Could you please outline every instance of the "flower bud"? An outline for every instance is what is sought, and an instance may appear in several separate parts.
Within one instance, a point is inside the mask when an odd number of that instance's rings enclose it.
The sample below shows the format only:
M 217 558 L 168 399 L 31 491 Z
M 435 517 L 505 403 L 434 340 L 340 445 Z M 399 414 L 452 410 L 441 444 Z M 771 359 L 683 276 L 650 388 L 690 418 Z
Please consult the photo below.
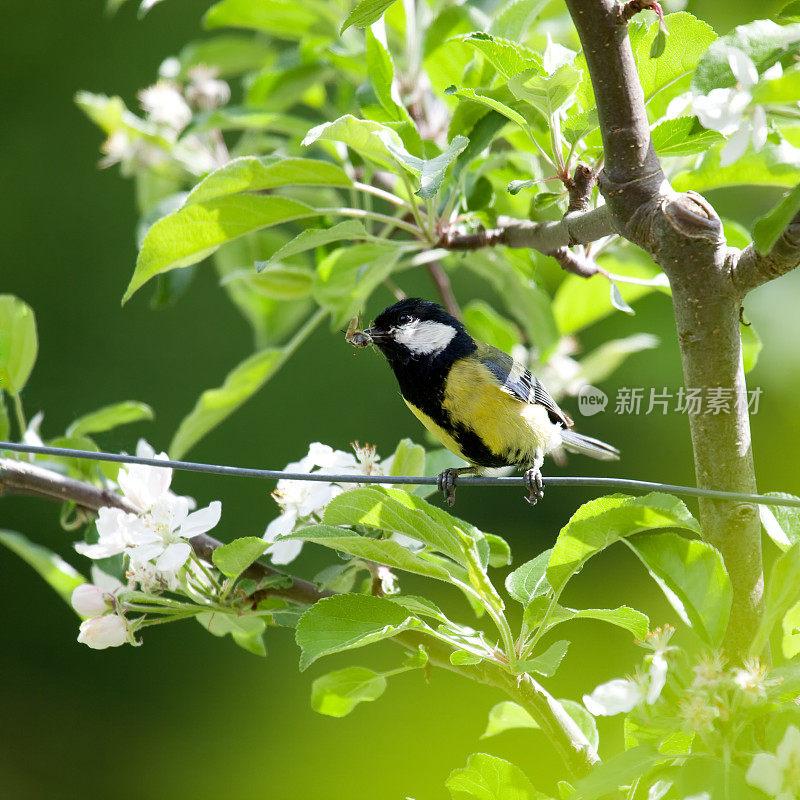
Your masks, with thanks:
M 100 616 L 108 612 L 111 608 L 108 595 L 99 587 L 90 583 L 85 583 L 76 587 L 73 592 L 71 598 L 71 603 L 76 612 L 83 617 L 95 617 Z
M 124 619 L 116 614 L 108 614 L 104 616 L 94 617 L 83 622 L 80 626 L 80 632 L 77 640 L 93 649 L 104 649 L 123 645 L 128 642 L 128 630 Z

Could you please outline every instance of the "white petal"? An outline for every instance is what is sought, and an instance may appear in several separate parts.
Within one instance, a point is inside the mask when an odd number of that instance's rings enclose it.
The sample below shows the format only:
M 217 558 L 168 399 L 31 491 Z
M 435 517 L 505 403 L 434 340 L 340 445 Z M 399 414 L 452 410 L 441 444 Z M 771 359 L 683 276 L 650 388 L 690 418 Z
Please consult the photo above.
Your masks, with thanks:
M 683 114 L 683 113 L 692 102 L 693 96 L 691 92 L 687 91 L 676 96 L 668 105 L 664 116 L 668 119 L 673 119 Z
M 101 543 L 93 544 L 88 544 L 84 542 L 76 542 L 73 547 L 78 553 L 92 559 L 101 559 L 117 555 L 125 550 L 124 546 L 116 547 Z
M 190 556 L 191 552 L 191 547 L 188 543 L 182 542 L 169 544 L 161 556 L 157 560 L 155 564 L 157 570 L 167 572 L 176 570 L 183 566 Z
M 123 584 L 115 577 L 106 573 L 97 566 L 93 564 L 91 568 L 92 583 L 99 587 L 109 594 L 113 594 L 123 587 Z
M 666 680 L 668 667 L 667 662 L 662 653 L 656 652 L 652 658 L 651 665 L 649 671 L 649 683 L 646 701 L 650 706 L 658 699 L 664 687 Z
M 288 540 L 284 541 L 279 541 L 269 548 L 267 552 L 272 562 L 276 564 L 286 564 L 291 562 L 298 556 L 301 551 L 303 543 L 301 540 Z
M 754 86 L 758 81 L 758 72 L 752 60 L 740 49 L 733 47 L 728 47 L 728 62 L 733 73 L 738 83 L 747 88 Z
M 153 543 L 151 544 L 143 544 L 132 548 L 129 552 L 129 556 L 132 562 L 143 562 L 160 556 L 165 550 L 164 545 L 160 543 Z
M 611 715 L 630 712 L 642 699 L 642 693 L 638 684 L 626 679 L 616 679 L 597 686 L 591 695 L 584 695 L 583 700 L 585 706 L 590 713 L 596 716 Z
M 297 513 L 287 513 L 281 515 L 273 520 L 269 523 L 263 537 L 264 541 L 273 541 L 280 536 L 291 533 L 297 521 Z
M 85 617 L 91 617 L 100 616 L 109 611 L 111 607 L 106 593 L 98 586 L 89 583 L 85 583 L 78 586 L 73 590 L 70 601 L 72 606 L 79 615 Z
M 307 516 L 327 505 L 333 497 L 333 486 L 329 483 L 323 483 L 321 482 L 312 484 L 308 487 L 306 496 L 300 504 L 298 508 L 298 514 L 302 517 Z
M 800 730 L 794 725 L 789 725 L 787 728 L 783 738 L 776 750 L 777 759 L 782 769 L 787 770 L 791 769 L 793 763 L 800 763 Z
M 137 443 L 136 456 L 142 458 L 148 458 L 152 459 L 156 457 L 154 448 L 143 438 L 140 438 Z
M 776 757 L 771 754 L 761 753 L 755 755 L 746 774 L 746 781 L 751 785 L 774 797 L 780 791 L 783 777 Z
M 204 533 L 213 528 L 218 524 L 221 516 L 221 501 L 213 501 L 209 506 L 189 514 L 181 526 L 179 533 L 185 538 L 189 538 Z
M 23 443 L 30 446 L 45 446 L 40 434 L 40 427 L 44 416 L 44 412 L 40 411 L 32 417 L 23 435 Z
M 765 109 L 760 105 L 755 105 L 752 110 L 752 141 L 754 152 L 760 152 L 767 142 L 768 130 L 767 119 Z
M 732 133 L 731 127 L 738 124 L 744 109 L 737 111 L 741 105 L 742 100 L 737 100 L 737 96 L 743 94 L 731 89 L 714 89 L 706 95 L 696 96 L 692 102 L 692 110 L 705 128 L 722 132 L 728 131 Z M 746 95 L 748 104 L 750 95 Z
M 312 466 L 324 466 L 333 454 L 333 449 L 329 446 L 318 442 L 310 443 L 308 454 L 303 461 L 309 460 Z
M 782 77 L 783 73 L 783 68 L 781 62 L 776 62 L 773 66 L 766 70 L 761 76 L 762 80 L 776 80 Z
M 729 166 L 739 160 L 747 151 L 750 141 L 752 130 L 749 121 L 743 121 L 741 127 L 730 138 L 722 150 L 720 160 L 720 166 L 724 167 Z
M 128 641 L 128 632 L 124 619 L 114 614 L 109 614 L 104 616 L 97 617 L 84 621 L 80 626 L 80 631 L 77 640 L 94 649 L 103 649 L 123 645 Z

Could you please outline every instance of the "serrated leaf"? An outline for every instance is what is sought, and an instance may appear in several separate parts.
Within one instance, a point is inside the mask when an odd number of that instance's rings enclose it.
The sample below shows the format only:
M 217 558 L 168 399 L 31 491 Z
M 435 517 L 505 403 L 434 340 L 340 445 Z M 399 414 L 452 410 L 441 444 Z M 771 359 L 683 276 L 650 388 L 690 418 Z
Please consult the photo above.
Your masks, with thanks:
M 688 156 L 704 152 L 711 147 L 724 139 L 718 132 L 705 129 L 699 123 L 695 117 L 684 116 L 673 119 L 664 120 L 651 130 L 651 135 L 656 152 L 661 156 L 667 157 Z
M 574 609 L 557 605 L 551 610 L 545 629 L 547 631 L 562 623 L 577 619 L 591 619 L 605 622 L 631 632 L 637 639 L 642 640 L 647 636 L 649 629 L 649 618 L 641 612 L 627 606 L 622 606 L 615 609 L 594 608 L 586 609 Z
M 486 738 L 497 735 L 507 730 L 524 728 L 539 729 L 539 725 L 523 707 L 513 701 L 504 701 L 495 705 L 490 711 L 487 726 L 481 738 Z
M 361 0 L 350 12 L 341 27 L 339 33 L 343 34 L 345 30 L 352 26 L 363 28 L 368 27 L 378 20 L 396 0 Z
M 186 200 L 186 205 L 208 201 L 220 197 L 250 191 L 262 191 L 288 185 L 312 185 L 346 188 L 352 187 L 352 181 L 340 167 L 330 162 L 307 158 L 288 158 L 244 156 L 231 160 L 219 169 L 211 173 L 193 188 Z
M 394 636 L 408 629 L 424 629 L 425 625 L 400 606 L 387 599 L 369 595 L 344 594 L 322 599 L 316 603 L 301 617 L 296 629 L 296 641 L 301 650 L 300 669 L 304 670 L 319 658 L 328 654 L 361 647 Z
M 194 407 L 181 422 L 169 446 L 169 452 L 172 458 L 180 459 L 201 439 L 229 416 L 265 384 L 280 367 L 285 359 L 285 350 L 278 348 L 267 348 L 248 357 L 229 373 L 220 387 L 204 391 L 198 399 Z
M 234 642 L 239 646 L 255 655 L 266 656 L 267 652 L 262 638 L 266 627 L 266 622 L 262 617 L 254 615 L 227 613 L 217 610 L 198 613 L 195 618 L 205 629 L 215 636 L 222 637 L 229 634 Z
M 453 800 L 462 800 L 466 797 L 475 798 L 479 800 L 537 800 L 541 797 L 522 770 L 512 763 L 488 754 L 477 753 L 470 756 L 466 767 L 453 770 L 445 782 Z
M 248 269 L 231 272 L 221 281 L 222 286 L 237 281 L 244 283 L 254 292 L 266 298 L 286 301 L 306 298 L 311 294 L 314 276 L 314 272 L 311 268 L 277 263 L 264 266 L 256 273 Z
M 732 587 L 722 558 L 718 551 L 709 544 L 696 540 L 691 540 L 674 533 L 647 533 L 626 541 L 627 546 L 636 554 L 662 589 L 667 599 L 685 623 L 691 626 L 699 636 L 713 647 L 718 647 L 721 643 L 727 628 L 733 594 Z
M 123 425 L 145 420 L 151 420 L 155 417 L 152 409 L 146 404 L 136 401 L 125 401 L 119 403 L 103 407 L 80 417 L 70 424 L 66 432 L 67 437 L 77 437 L 104 432 Z
M 264 553 L 271 544 L 258 537 L 241 537 L 218 547 L 212 553 L 212 560 L 215 566 L 228 578 L 235 579 Z
M 530 25 L 547 5 L 550 0 L 509 0 L 505 4 L 501 5 L 495 13 L 489 32 L 496 36 L 523 41 Z
M 506 579 L 505 584 L 507 591 L 517 601 L 526 606 L 536 597 L 550 592 L 551 588 L 546 576 L 546 572 L 552 549 L 544 551 L 535 558 L 527 562 L 509 574 Z
M 751 655 L 760 654 L 768 641 L 771 631 L 798 600 L 800 593 L 800 545 L 796 544 L 780 554 L 773 564 L 766 586 L 764 609 L 763 615 L 750 649 Z
M 388 474 L 395 476 L 421 476 L 425 475 L 426 452 L 423 446 L 415 444 L 411 439 L 405 438 L 400 440 L 391 458 L 391 466 Z M 416 486 L 406 486 L 406 491 L 413 492 Z
M 536 73 L 524 73 L 509 80 L 509 88 L 517 99 L 524 100 L 534 106 L 544 117 L 548 124 L 553 115 L 567 104 L 577 89 L 581 73 L 569 64 L 564 64 L 549 75 L 543 75 Z
M 619 494 L 602 497 L 581 506 L 561 530 L 552 552 L 546 575 L 555 592 L 559 592 L 570 578 L 578 571 L 589 558 L 621 539 L 643 531 L 665 528 L 681 528 L 700 534 L 699 525 L 689 512 L 684 503 L 675 497 L 659 493 L 651 493 L 641 497 L 635 497 Z
M 519 125 L 522 129 L 527 131 L 528 127 L 528 121 L 520 113 L 501 101 L 498 100 L 486 93 L 487 90 L 479 91 L 468 88 L 462 88 L 453 93 L 460 98 L 473 101 L 489 108 Z
M 23 389 L 33 369 L 38 352 L 38 339 L 35 316 L 32 308 L 27 303 L 12 295 L 0 295 L 0 389 L 13 394 L 18 393 Z
M 383 565 L 447 582 L 451 581 L 449 572 L 437 563 L 430 562 L 423 557 L 414 553 L 398 542 L 388 539 L 378 539 L 362 536 L 348 529 L 329 525 L 318 525 L 302 529 L 282 538 L 281 541 L 290 540 L 299 540 L 311 542 Z
M 342 142 L 366 158 L 392 171 L 396 169 L 395 159 L 386 144 L 392 145 L 396 151 L 406 151 L 401 138 L 393 128 L 374 121 L 359 119 L 351 115 L 345 115 L 332 122 L 323 123 L 311 129 L 302 141 L 302 146 L 309 146 L 320 140 Z
M 406 122 L 414 126 L 413 121 L 408 112 L 393 92 L 394 72 L 394 66 L 389 52 L 386 48 L 374 35 L 368 28 L 365 32 L 366 44 L 366 58 L 367 74 L 379 103 L 391 120 L 399 122 Z
M 800 508 L 787 506 L 762 506 L 759 509 L 763 526 L 766 532 L 781 550 L 787 550 L 793 545 L 800 541 Z M 767 495 L 778 498 L 799 500 L 796 496 L 790 494 L 777 492 L 768 492 Z
M 303 231 L 293 239 L 275 251 L 269 259 L 256 263 L 256 269 L 260 272 L 272 264 L 300 253 L 338 241 L 347 241 L 352 242 L 369 238 L 368 234 L 362 223 L 357 220 L 346 220 L 329 228 L 319 229 L 307 229 Z
M 516 667 L 519 672 L 534 672 L 540 674 L 546 677 L 552 677 L 557 671 L 569 648 L 570 642 L 561 640 L 554 643 L 541 654 L 517 663 Z
M 575 785 L 576 792 L 575 796 L 581 800 L 595 800 L 615 791 L 621 786 L 631 784 L 642 775 L 647 773 L 653 764 L 664 757 L 657 753 L 654 748 L 649 745 L 641 745 L 621 753 L 595 766 L 589 776 L 578 780 Z
M 756 222 L 754 228 L 754 245 L 759 252 L 766 255 L 770 252 L 788 226 L 800 211 L 800 183 L 791 190 L 785 194 L 780 202 Z
M 476 654 L 460 650 L 456 650 L 450 654 L 449 661 L 454 665 L 474 665 L 478 664 L 483 660 L 482 657 Z
M 123 298 L 123 304 L 150 279 L 167 271 L 197 263 L 215 251 L 223 244 L 253 231 L 291 221 L 316 216 L 318 212 L 306 204 L 284 197 L 243 194 L 218 197 L 208 201 L 191 204 L 163 218 L 150 227 L 143 241 L 133 276 Z
M 334 250 L 319 262 L 312 286 L 312 293 L 316 301 L 323 307 L 331 311 L 333 328 L 339 328 L 360 311 L 374 290 L 390 275 L 402 252 L 398 246 L 391 243 L 376 243 L 359 244 Z
M 526 46 L 510 40 L 483 32 L 473 32 L 456 37 L 457 40 L 471 47 L 485 56 L 500 74 L 507 79 L 529 70 L 543 71 L 542 59 L 537 53 Z
M 365 667 L 354 666 L 329 673 L 315 680 L 312 685 L 311 698 L 312 708 L 320 714 L 339 718 L 348 715 L 359 703 L 375 701 L 386 691 L 387 682 L 384 676 Z
M 72 593 L 76 587 L 87 582 L 85 578 L 57 554 L 42 546 L 31 541 L 26 537 L 19 533 L 7 530 L 0 530 L 0 541 L 27 563 L 47 582 L 66 603 L 70 603 Z

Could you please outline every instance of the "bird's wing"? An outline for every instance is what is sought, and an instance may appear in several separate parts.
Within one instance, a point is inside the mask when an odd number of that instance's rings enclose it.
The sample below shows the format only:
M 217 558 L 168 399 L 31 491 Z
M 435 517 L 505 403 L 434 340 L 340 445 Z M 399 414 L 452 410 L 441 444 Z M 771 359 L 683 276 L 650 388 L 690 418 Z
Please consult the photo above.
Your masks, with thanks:
M 486 344 L 480 344 L 476 355 L 492 374 L 500 389 L 521 402 L 541 405 L 547 410 L 551 420 L 555 423 L 560 423 L 566 427 L 572 427 L 573 421 L 557 404 L 544 387 L 532 373 L 501 350 Z

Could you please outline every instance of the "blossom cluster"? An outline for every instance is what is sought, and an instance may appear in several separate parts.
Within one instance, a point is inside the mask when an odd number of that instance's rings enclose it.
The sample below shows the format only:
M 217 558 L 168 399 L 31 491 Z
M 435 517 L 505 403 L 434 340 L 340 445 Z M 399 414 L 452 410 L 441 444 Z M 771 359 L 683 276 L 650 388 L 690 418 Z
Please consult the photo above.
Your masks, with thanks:
M 281 514 L 269 523 L 263 537 L 266 541 L 274 543 L 268 552 L 274 564 L 287 564 L 294 560 L 302 549 L 302 541 L 294 540 L 281 541 L 280 537 L 290 533 L 300 524 L 304 525 L 320 523 L 324 508 L 332 499 L 347 490 L 357 488 L 363 484 L 356 483 L 342 484 L 325 481 L 316 482 L 292 480 L 280 480 L 272 496 L 281 508 Z M 284 471 L 298 473 L 313 473 L 319 475 L 385 475 L 390 472 L 392 457 L 381 463 L 374 446 L 353 444 L 353 453 L 337 450 L 318 442 L 310 444 L 308 454 L 299 461 L 287 464 Z
M 78 553 L 95 560 L 123 555 L 129 589 L 147 593 L 181 590 L 190 595 L 206 581 L 204 574 L 196 562 L 190 562 L 192 550 L 189 540 L 215 527 L 221 517 L 221 504 L 216 500 L 205 508 L 194 511 L 195 501 L 191 498 L 174 494 L 170 489 L 173 471 L 169 468 L 133 464 L 119 469 L 118 482 L 124 502 L 131 510 L 109 506 L 100 508 L 96 525 L 99 540 L 95 543 L 77 542 L 74 547 Z M 90 617 L 82 624 L 79 640 L 97 649 L 132 642 L 133 627 L 125 617 L 125 604 L 119 599 L 125 586 L 96 569 L 93 583 L 76 587 L 71 603 L 81 616 Z M 147 442 L 140 440 L 136 453 L 138 457 L 167 460 L 166 453 L 157 454 Z

